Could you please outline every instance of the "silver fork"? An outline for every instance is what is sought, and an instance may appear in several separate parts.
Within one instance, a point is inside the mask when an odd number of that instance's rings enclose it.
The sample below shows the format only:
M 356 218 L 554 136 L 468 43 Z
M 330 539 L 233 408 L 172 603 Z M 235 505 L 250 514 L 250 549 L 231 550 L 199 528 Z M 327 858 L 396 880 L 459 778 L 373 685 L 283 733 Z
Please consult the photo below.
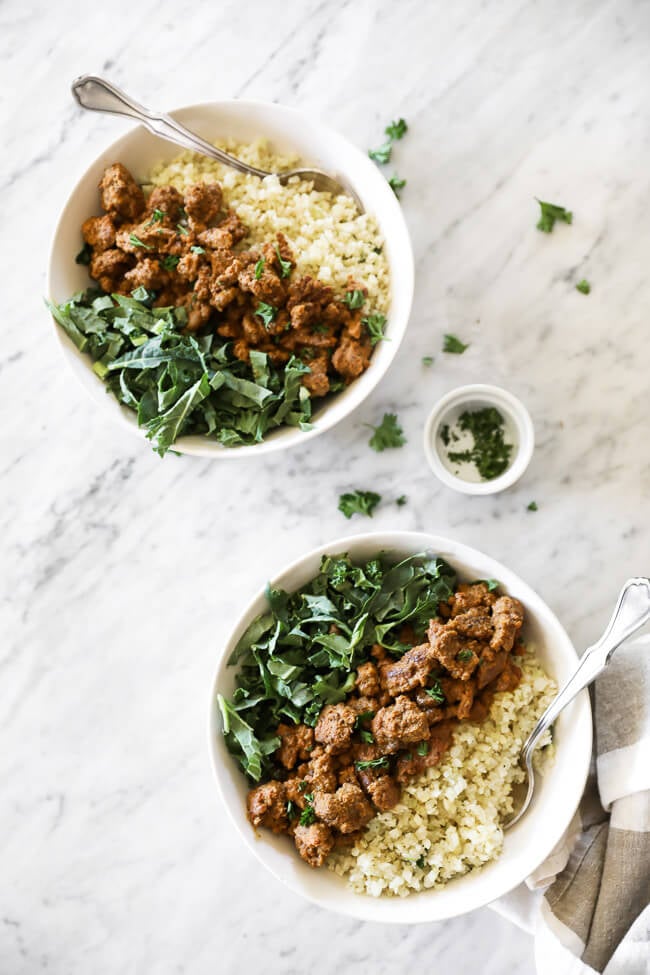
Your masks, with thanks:
M 363 207 L 355 192 L 342 181 L 320 170 L 308 168 L 300 168 L 273 174 L 250 165 L 214 146 L 174 120 L 171 116 L 149 110 L 128 96 L 125 92 L 101 78 L 93 75 L 82 75 L 72 83 L 71 90 L 79 105 L 85 109 L 123 116 L 139 121 L 153 134 L 182 147 L 202 154 L 244 173 L 251 174 L 263 178 L 269 175 L 276 175 L 283 186 L 296 175 L 301 179 L 312 181 L 316 190 L 350 195 L 363 213 Z
M 591 684 L 604 670 L 616 649 L 650 619 L 650 579 L 638 576 L 626 582 L 619 596 L 614 612 L 602 637 L 584 653 L 577 668 L 540 718 L 522 748 L 520 760 L 527 774 L 527 793 L 522 805 L 514 816 L 503 826 L 504 830 L 509 829 L 522 818 L 529 806 L 534 793 L 535 781 L 532 758 L 539 741 L 547 729 L 551 727 L 560 713 L 576 696 L 579 692 Z

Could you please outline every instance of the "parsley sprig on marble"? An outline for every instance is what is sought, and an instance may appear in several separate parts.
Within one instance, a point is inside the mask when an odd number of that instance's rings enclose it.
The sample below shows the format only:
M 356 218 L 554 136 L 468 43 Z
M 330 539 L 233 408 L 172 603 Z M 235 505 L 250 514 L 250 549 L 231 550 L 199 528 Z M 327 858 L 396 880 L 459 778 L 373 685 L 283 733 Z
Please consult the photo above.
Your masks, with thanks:
M 398 423 L 396 414 L 389 413 L 385 413 L 380 424 L 376 426 L 371 426 L 374 432 L 369 441 L 369 445 L 377 452 L 383 452 L 385 449 L 401 447 L 406 443 L 406 439 L 401 428 Z

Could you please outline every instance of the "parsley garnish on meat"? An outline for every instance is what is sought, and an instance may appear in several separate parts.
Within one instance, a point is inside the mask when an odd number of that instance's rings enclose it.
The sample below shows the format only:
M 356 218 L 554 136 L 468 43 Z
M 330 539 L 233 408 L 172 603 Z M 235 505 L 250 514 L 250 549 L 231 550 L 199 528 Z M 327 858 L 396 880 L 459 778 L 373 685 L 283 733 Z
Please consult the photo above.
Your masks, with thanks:
M 285 278 L 289 276 L 291 272 L 292 268 L 291 262 L 283 259 L 280 253 L 279 247 L 276 243 L 275 250 L 279 265 L 281 274 L 281 278 Z
M 354 720 L 354 730 L 358 731 L 364 721 L 368 721 L 375 716 L 375 711 L 362 711 L 360 715 L 359 713 Z
M 399 178 L 396 174 L 388 179 L 388 182 L 395 194 L 395 195 L 399 197 L 399 191 L 406 186 L 407 180 Z
M 443 352 L 453 354 L 462 354 L 470 345 L 465 344 L 453 334 L 445 334 L 444 337 L 443 348 Z
M 277 308 L 262 301 L 255 310 L 255 315 L 259 316 L 267 329 L 274 319 L 277 313 Z
M 583 279 L 577 283 L 575 287 L 581 293 L 585 295 L 589 294 L 591 290 L 591 284 L 585 279 Z
M 417 754 L 420 756 L 424 756 L 428 753 L 429 749 L 429 745 L 428 741 L 423 741 L 418 744 L 417 749 Z
M 408 125 L 404 118 L 400 118 L 396 121 L 391 122 L 385 129 L 385 134 L 393 141 L 400 140 L 408 130 Z
M 377 313 L 365 317 L 361 320 L 368 330 L 372 346 L 385 339 L 384 330 L 387 320 L 383 314 Z
M 174 255 L 166 255 L 161 262 L 161 267 L 165 270 L 169 271 L 175 269 L 179 262 L 180 258 Z
M 189 235 L 189 229 L 181 223 L 179 222 L 176 226 L 177 231 L 182 235 L 186 236 Z
M 572 223 L 573 214 L 562 206 L 542 201 L 536 198 L 540 208 L 540 218 L 536 226 L 541 231 L 547 233 L 551 233 L 557 221 L 562 221 L 568 224 Z
M 192 253 L 199 254 L 205 254 L 206 252 L 204 248 L 198 245 L 192 245 L 190 249 Z
M 375 492 L 356 490 L 355 491 L 342 494 L 339 499 L 338 509 L 349 519 L 356 513 L 365 515 L 371 518 L 375 508 L 381 500 L 381 496 Z
M 435 703 L 444 704 L 446 699 L 439 680 L 435 679 L 431 687 L 426 689 L 426 693 Z
M 297 805 L 291 800 L 287 800 L 287 815 L 289 819 L 294 818 L 297 814 Z
M 315 821 L 316 817 L 312 804 L 314 797 L 313 793 L 305 794 L 305 799 L 308 803 L 303 810 L 300 816 L 299 825 L 304 826 L 310 825 Z
M 368 151 L 369 158 L 378 163 L 383 165 L 388 163 L 390 160 L 392 152 L 392 144 L 390 139 L 377 149 Z
M 347 291 L 344 296 L 343 300 L 349 309 L 354 310 L 361 308 L 365 301 L 365 295 L 363 291 L 356 288 L 355 290 Z
M 374 738 L 372 734 L 369 730 L 362 729 L 360 733 L 361 738 L 364 743 L 369 744 L 374 744 Z
M 145 243 L 133 233 L 130 233 L 128 238 L 131 245 L 135 247 L 142 248 L 148 250 L 152 250 L 154 249 L 153 245 L 149 245 Z
M 528 504 L 527 509 L 529 511 L 534 512 L 538 511 L 538 506 L 536 502 L 537 501 L 532 501 Z
M 457 657 L 458 661 L 465 662 L 471 660 L 473 656 L 473 652 L 469 649 L 465 649 L 458 652 Z
M 262 277 L 265 265 L 265 258 L 261 258 L 255 263 L 254 273 L 255 279 L 258 280 Z
M 377 426 L 370 426 L 375 431 L 369 441 L 369 445 L 377 452 L 382 452 L 386 449 L 400 447 L 406 443 L 406 439 L 403 434 L 402 428 L 398 424 L 396 414 L 389 413 L 385 413 L 381 423 Z
M 383 756 L 375 759 L 364 761 L 356 761 L 354 764 L 357 769 L 361 771 L 367 769 L 384 768 L 388 768 L 389 764 L 389 760 L 387 756 Z
M 92 256 L 92 249 L 88 243 L 85 243 L 81 250 L 78 253 L 75 258 L 75 263 L 81 265 L 89 266 Z
M 404 625 L 409 624 L 420 641 L 441 603 L 450 600 L 457 579 L 451 567 L 441 559 L 423 553 L 393 564 L 383 556 L 356 565 L 348 556 L 339 554 L 323 557 L 318 575 L 295 594 L 269 587 L 267 591 L 268 608 L 248 626 L 228 662 L 238 667 L 236 687 L 231 700 L 219 699 L 227 745 L 251 780 L 258 781 L 263 777 L 273 777 L 275 770 L 274 753 L 280 743 L 275 733 L 280 722 L 315 724 L 324 705 L 342 702 L 353 691 L 358 665 L 372 659 L 371 650 L 376 643 L 398 658 L 406 649 L 398 637 Z M 373 716 L 370 711 L 358 715 L 357 729 Z
M 166 215 L 164 211 L 158 208 L 155 208 L 152 213 L 150 220 L 148 222 L 147 227 L 157 222 L 162 222 L 165 216 Z

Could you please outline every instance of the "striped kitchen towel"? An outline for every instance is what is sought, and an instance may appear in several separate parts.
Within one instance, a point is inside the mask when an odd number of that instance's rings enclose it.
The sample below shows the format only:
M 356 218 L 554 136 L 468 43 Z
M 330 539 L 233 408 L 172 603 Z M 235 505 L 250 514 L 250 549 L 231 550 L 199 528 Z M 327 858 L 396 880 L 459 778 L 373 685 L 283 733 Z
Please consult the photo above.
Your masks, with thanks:
M 534 934 L 537 975 L 650 975 L 650 637 L 645 636 L 620 648 L 594 686 L 595 757 L 589 779 L 578 813 L 563 840 L 527 883 L 493 904 L 493 908 Z

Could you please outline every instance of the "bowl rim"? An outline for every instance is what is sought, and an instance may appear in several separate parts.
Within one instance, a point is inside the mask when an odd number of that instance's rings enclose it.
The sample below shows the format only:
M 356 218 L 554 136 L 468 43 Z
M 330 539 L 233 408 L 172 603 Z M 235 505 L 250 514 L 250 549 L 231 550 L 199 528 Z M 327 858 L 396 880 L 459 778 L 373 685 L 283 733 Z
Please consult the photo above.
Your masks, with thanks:
M 534 425 L 529 412 L 522 400 L 505 388 L 490 384 L 475 383 L 459 386 L 449 391 L 436 401 L 426 420 L 423 435 L 424 452 L 429 466 L 438 479 L 446 486 L 462 494 L 480 496 L 495 494 L 512 487 L 524 474 L 532 459 L 535 443 Z M 436 443 L 437 430 L 446 412 L 458 405 L 481 400 L 499 408 L 509 415 L 517 430 L 519 444 L 513 461 L 503 474 L 489 481 L 470 482 L 454 475 L 442 463 Z
M 298 428 L 280 427 L 267 439 L 259 443 L 229 448 L 200 435 L 181 437 L 173 446 L 178 453 L 214 459 L 241 459 L 303 445 L 348 417 L 364 402 L 388 371 L 396 356 L 407 329 L 412 311 L 415 275 L 413 247 L 407 223 L 400 205 L 386 180 L 360 148 L 326 122 L 295 107 L 261 99 L 243 99 L 231 98 L 181 105 L 167 112 L 171 117 L 180 119 L 193 113 L 215 113 L 241 108 L 244 115 L 248 112 L 265 112 L 272 116 L 292 120 L 299 126 L 301 120 L 308 120 L 330 143 L 342 145 L 364 168 L 369 182 L 377 187 L 385 182 L 382 205 L 399 225 L 399 260 L 389 261 L 391 291 L 399 274 L 403 308 L 400 318 L 391 322 L 393 298 L 388 311 L 388 328 L 393 327 L 389 342 L 385 343 L 382 363 L 373 370 L 372 358 L 369 368 L 345 390 L 341 391 L 331 403 L 324 405 L 311 430 L 303 431 Z M 52 300 L 52 286 L 57 258 L 57 240 L 64 227 L 78 189 L 105 155 L 120 152 L 125 144 L 138 137 L 145 137 L 153 141 L 165 142 L 140 124 L 130 127 L 117 138 L 95 153 L 66 186 L 66 196 L 50 237 L 46 273 L 46 293 Z M 58 348 L 67 366 L 91 400 L 101 402 L 91 387 L 95 377 L 90 366 L 48 311 Z M 130 411 L 116 400 L 110 400 L 105 413 L 146 443 L 145 433 L 132 418 Z M 347 408 L 334 411 L 329 407 L 341 403 L 347 395 L 351 400 Z M 359 193 L 359 181 L 350 180 L 343 169 L 342 174 Z M 362 396 L 353 396 L 360 380 L 364 382 Z M 74 358 L 83 370 L 74 368 Z M 261 127 L 260 137 L 267 135 Z M 273 141 L 272 131 L 267 137 Z
M 436 891 L 444 892 L 446 887 L 420 891 L 404 898 L 373 897 L 352 891 L 339 876 L 344 890 L 353 896 L 354 907 L 326 899 L 295 878 L 277 872 L 264 855 L 264 838 L 260 843 L 247 820 L 243 807 L 238 812 L 227 798 L 218 746 L 221 734 L 221 721 L 217 704 L 221 673 L 227 666 L 227 658 L 250 622 L 260 613 L 252 608 L 267 598 L 265 585 L 251 597 L 229 630 L 218 653 L 210 692 L 207 728 L 210 763 L 222 805 L 240 838 L 259 863 L 283 885 L 315 905 L 341 915 L 367 921 L 394 924 L 417 924 L 443 920 L 483 907 L 513 890 L 540 866 L 564 836 L 578 808 L 587 780 L 591 762 L 593 742 L 591 703 L 588 690 L 581 691 L 567 708 L 565 714 L 572 716 L 573 724 L 581 734 L 579 744 L 582 754 L 571 780 L 572 791 L 557 808 L 557 822 L 536 853 L 526 861 L 525 869 L 516 878 L 495 885 L 488 897 L 467 897 L 467 906 L 441 910 L 436 907 Z M 446 558 L 461 561 L 477 557 L 490 563 L 492 568 L 515 581 L 528 596 L 532 595 L 536 603 L 535 612 L 542 611 L 546 618 L 544 626 L 552 628 L 563 638 L 563 651 L 573 666 L 579 659 L 573 643 L 556 615 L 541 597 L 517 573 L 478 549 L 448 537 L 427 532 L 399 531 L 374 531 L 353 535 L 340 536 L 307 552 L 273 574 L 268 583 L 274 586 L 308 562 L 325 554 L 340 553 L 375 542 L 378 553 L 391 545 L 411 550 L 429 550 Z M 430 909 L 407 917 L 404 904 L 419 903 L 425 900 Z M 387 909 L 376 906 L 387 902 L 396 906 L 395 917 Z M 286 856 L 295 857 L 294 850 L 287 848 Z M 512 833 L 526 821 L 525 817 L 513 828 Z M 502 858 L 501 852 L 492 864 Z

